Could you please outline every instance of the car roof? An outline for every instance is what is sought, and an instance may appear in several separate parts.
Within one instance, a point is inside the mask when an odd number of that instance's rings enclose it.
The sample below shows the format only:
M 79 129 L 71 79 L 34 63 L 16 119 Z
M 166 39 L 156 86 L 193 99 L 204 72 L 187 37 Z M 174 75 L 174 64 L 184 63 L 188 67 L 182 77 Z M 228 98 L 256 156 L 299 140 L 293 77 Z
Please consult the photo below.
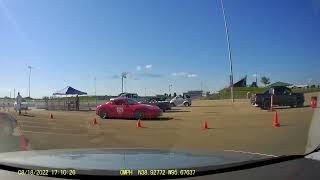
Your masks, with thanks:
M 110 101 L 119 100 L 127 100 L 131 98 L 123 97 L 116 97 L 118 98 L 114 98 L 110 99 Z

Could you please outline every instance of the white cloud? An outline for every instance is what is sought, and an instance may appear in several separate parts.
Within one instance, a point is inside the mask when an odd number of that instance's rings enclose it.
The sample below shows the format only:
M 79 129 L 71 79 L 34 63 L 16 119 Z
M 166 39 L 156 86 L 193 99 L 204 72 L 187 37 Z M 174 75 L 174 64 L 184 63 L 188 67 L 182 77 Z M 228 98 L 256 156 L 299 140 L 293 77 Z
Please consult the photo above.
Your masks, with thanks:
M 192 78 L 193 77 L 197 77 L 197 75 L 195 74 L 189 74 L 186 76 Z
M 149 65 L 145 65 L 144 68 L 144 69 L 148 70 L 152 69 L 152 64 L 147 64 Z
M 172 73 L 173 76 L 182 77 L 186 78 L 190 78 L 197 77 L 197 74 L 183 72 L 179 72 L 177 73 Z
M 136 70 L 139 71 L 143 68 L 139 65 L 137 67 L 136 65 Z

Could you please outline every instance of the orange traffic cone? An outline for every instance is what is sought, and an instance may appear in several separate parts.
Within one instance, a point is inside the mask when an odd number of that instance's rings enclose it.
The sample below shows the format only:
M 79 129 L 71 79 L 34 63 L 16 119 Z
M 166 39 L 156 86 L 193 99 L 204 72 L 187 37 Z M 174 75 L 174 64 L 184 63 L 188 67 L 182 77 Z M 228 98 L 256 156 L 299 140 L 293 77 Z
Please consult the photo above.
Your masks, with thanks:
M 93 126 L 94 125 L 97 125 L 98 123 L 95 117 L 92 121 Z
M 209 129 L 208 126 L 208 124 L 206 120 L 203 124 L 203 130 Z
M 142 128 L 141 121 L 139 118 L 138 121 L 136 123 L 136 128 Z
M 280 125 L 278 121 L 278 115 L 276 110 L 273 117 L 273 127 L 276 128 L 280 126 Z
M 53 119 L 53 115 L 54 114 L 50 113 L 50 118 Z
M 28 147 L 27 143 L 28 144 L 26 139 L 24 135 L 20 135 L 20 145 L 21 151 L 26 151 L 27 149 L 27 145 Z

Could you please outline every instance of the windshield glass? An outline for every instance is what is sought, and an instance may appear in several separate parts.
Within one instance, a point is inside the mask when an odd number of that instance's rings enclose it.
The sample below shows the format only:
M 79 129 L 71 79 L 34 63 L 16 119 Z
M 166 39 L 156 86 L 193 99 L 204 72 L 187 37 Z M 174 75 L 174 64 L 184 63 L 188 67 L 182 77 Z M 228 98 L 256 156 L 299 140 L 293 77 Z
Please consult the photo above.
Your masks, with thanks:
M 128 99 L 128 104 L 131 105 L 140 104 L 138 102 L 132 99 Z
M 320 6 L 312 0 L 299 1 L 255 0 L 242 1 L 236 0 L 89 0 L 30 0 L 26 1 L 14 0 L 0 0 L 0 62 L 1 72 L 0 103 L 1 139 L 2 153 L 21 151 L 43 150 L 48 151 L 56 149 L 67 150 L 114 148 L 145 148 L 169 151 L 178 151 L 203 153 L 234 152 L 241 161 L 257 159 L 256 153 L 262 154 L 258 158 L 297 154 L 305 154 L 307 146 L 309 150 L 316 146 L 319 138 L 310 139 L 313 122 L 319 120 L 320 66 Z M 219 154 L 218 164 L 228 163 L 227 158 L 237 156 Z M 93 154 L 87 158 L 99 162 L 101 158 L 95 158 Z M 269 94 L 269 90 L 275 87 L 274 93 Z M 244 151 L 250 153 L 243 158 Z M 71 160 L 78 159 L 69 154 Z M 55 161 L 47 160 L 48 164 Z

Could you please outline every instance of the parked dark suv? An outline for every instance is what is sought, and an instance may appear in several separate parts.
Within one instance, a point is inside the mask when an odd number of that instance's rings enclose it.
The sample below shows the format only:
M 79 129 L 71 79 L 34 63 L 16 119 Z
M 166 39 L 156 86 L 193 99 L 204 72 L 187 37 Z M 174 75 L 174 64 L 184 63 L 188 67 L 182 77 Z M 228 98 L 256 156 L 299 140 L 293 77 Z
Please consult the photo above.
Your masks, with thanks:
M 273 93 L 273 105 L 282 106 L 300 107 L 303 106 L 304 102 L 304 94 L 302 93 L 293 93 L 289 88 L 282 86 L 276 86 L 278 87 L 274 87 L 270 88 L 263 93 L 253 95 L 251 98 L 251 103 L 254 105 L 259 107 L 263 109 L 270 109 L 271 103 L 271 96 Z

